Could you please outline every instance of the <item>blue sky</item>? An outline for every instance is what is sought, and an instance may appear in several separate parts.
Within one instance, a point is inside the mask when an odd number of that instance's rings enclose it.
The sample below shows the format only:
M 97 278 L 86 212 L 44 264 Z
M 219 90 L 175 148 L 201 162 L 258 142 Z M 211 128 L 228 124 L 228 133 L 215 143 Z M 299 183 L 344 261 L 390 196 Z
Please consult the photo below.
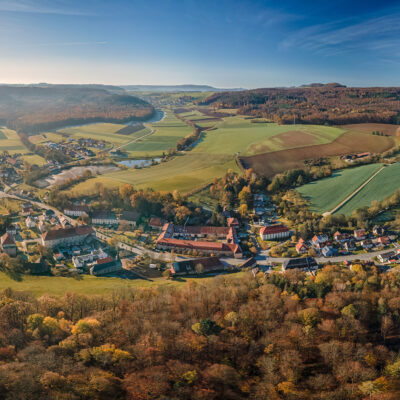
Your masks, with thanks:
M 220 87 L 243 87 L 248 88 L 297 85 L 313 82 L 339 82 L 353 86 L 400 86 L 400 1 L 330 1 L 306 0 L 300 1 L 212 0 L 0 0 L 0 82 L 11 83 L 49 82 L 54 83 L 157 84 L 209 84 Z

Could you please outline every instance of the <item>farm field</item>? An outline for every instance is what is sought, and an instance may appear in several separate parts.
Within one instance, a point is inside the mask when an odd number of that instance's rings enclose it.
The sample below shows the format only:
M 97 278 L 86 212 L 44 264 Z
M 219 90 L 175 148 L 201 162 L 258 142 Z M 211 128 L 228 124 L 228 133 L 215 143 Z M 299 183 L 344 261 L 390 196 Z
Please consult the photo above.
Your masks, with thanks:
M 202 186 L 210 182 L 216 177 L 221 176 L 229 169 L 239 172 L 239 169 L 233 157 L 224 155 L 193 154 L 189 152 L 184 155 L 180 155 L 167 162 L 147 168 L 139 169 L 129 169 L 115 172 L 103 175 L 78 184 L 71 189 L 74 195 L 89 194 L 94 193 L 96 182 L 100 182 L 107 187 L 114 187 L 126 183 L 131 184 L 140 189 L 150 188 L 163 191 L 171 191 L 176 190 L 185 193 Z
M 13 290 L 20 291 L 28 291 L 38 296 L 45 294 L 57 296 L 63 296 L 66 292 L 70 292 L 85 295 L 111 295 L 113 291 L 126 289 L 146 287 L 158 287 L 162 288 L 175 287 L 182 287 L 189 281 L 195 281 L 199 283 L 214 278 L 210 277 L 190 278 L 183 278 L 179 281 L 175 280 L 167 280 L 164 278 L 155 278 L 150 281 L 141 279 L 130 280 L 126 279 L 106 277 L 96 277 L 88 275 L 83 275 L 78 279 L 64 277 L 42 276 L 35 276 L 25 275 L 21 276 L 20 280 L 14 280 L 4 273 L 0 271 L 0 291 L 12 287 Z M 233 279 L 244 275 L 240 272 L 230 276 L 226 275 L 226 279 Z
M 383 164 L 370 164 L 368 165 L 346 169 L 339 171 L 335 171 L 331 177 L 325 178 L 318 181 L 312 182 L 302 186 L 297 189 L 304 198 L 309 201 L 311 210 L 320 214 L 331 210 L 343 201 L 363 183 L 382 167 Z M 375 178 L 380 180 L 380 175 L 385 171 L 383 171 Z M 343 208 L 338 211 L 338 213 L 343 213 Z M 358 196 L 356 194 L 355 200 Z
M 122 147 L 121 149 L 127 152 L 130 157 L 153 157 L 162 155 L 162 153 L 166 153 L 170 148 L 174 148 L 179 140 L 184 137 L 190 135 L 194 130 L 184 122 L 175 117 L 173 114 L 167 112 L 162 120 L 156 123 L 151 124 L 150 126 L 154 131 L 154 133 L 136 142 L 128 144 Z M 138 136 L 143 136 L 144 132 L 142 130 Z M 130 134 L 127 138 L 133 138 Z M 140 132 L 136 132 L 137 135 Z
M 0 127 L 0 151 L 8 151 L 10 154 L 21 153 L 23 154 L 28 153 L 28 149 L 24 146 L 20 140 L 16 131 L 4 127 Z
M 342 207 L 338 212 L 349 216 L 355 209 L 365 206 L 370 206 L 374 200 L 381 201 L 393 194 L 398 189 L 400 189 L 400 164 L 396 164 L 395 164 L 386 167 L 353 198 Z
M 387 151 L 398 143 L 398 126 L 385 124 L 354 124 L 341 126 L 345 132 L 330 143 L 315 145 L 310 144 L 305 147 L 289 148 L 280 151 L 266 152 L 257 155 L 240 157 L 242 162 L 246 168 L 252 168 L 257 172 L 266 176 L 272 176 L 277 173 L 282 172 L 288 169 L 300 168 L 304 166 L 304 160 L 311 159 L 318 157 L 327 157 L 360 152 L 370 152 L 375 153 Z M 390 136 L 376 136 L 371 133 L 376 130 L 385 132 Z
M 32 165 L 35 165 L 42 166 L 46 164 L 46 160 L 40 156 L 35 154 L 28 154 L 22 156 L 22 159 Z

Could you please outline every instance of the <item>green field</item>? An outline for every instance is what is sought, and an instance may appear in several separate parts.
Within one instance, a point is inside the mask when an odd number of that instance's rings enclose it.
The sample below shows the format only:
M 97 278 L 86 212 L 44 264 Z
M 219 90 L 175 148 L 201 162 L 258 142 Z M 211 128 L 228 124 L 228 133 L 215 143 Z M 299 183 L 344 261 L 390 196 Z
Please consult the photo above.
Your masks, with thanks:
M 275 124 L 255 124 L 242 117 L 234 116 L 225 118 L 217 123 L 213 129 L 203 132 L 201 138 L 198 143 L 193 149 L 175 157 L 171 160 L 156 166 L 142 169 L 129 169 L 106 174 L 79 184 L 73 188 L 73 193 L 94 193 L 95 182 L 101 182 L 107 187 L 117 186 L 124 183 L 129 183 L 138 188 L 149 188 L 166 191 L 178 190 L 185 193 L 201 187 L 210 182 L 216 177 L 220 177 L 229 169 L 240 172 L 235 160 L 236 153 L 252 154 L 258 152 L 273 151 L 283 148 L 317 144 L 330 142 L 342 134 L 345 130 L 337 128 L 318 126 L 296 126 L 295 131 L 293 126 L 282 126 Z M 163 121 L 153 125 L 156 129 L 155 133 L 138 142 L 123 147 L 124 150 L 129 149 L 131 155 L 142 156 L 153 156 L 162 150 L 165 151 L 181 137 L 186 136 L 191 133 L 191 128 L 168 113 Z M 181 136 L 176 133 L 181 128 Z M 184 114 L 191 115 L 192 111 Z
M 132 143 L 122 147 L 122 150 L 127 151 L 130 157 L 154 157 L 162 155 L 162 153 L 166 153 L 170 148 L 174 148 L 179 140 L 184 137 L 190 135 L 194 130 L 184 122 L 180 120 L 170 113 L 166 113 L 162 121 L 149 125 L 153 129 L 154 133 L 145 137 L 139 141 Z M 142 130 L 139 136 L 143 136 L 143 130 Z
M 28 152 L 28 150 L 22 143 L 19 138 L 17 133 L 13 130 L 3 127 L 0 130 L 1 133 L 0 138 L 0 151 L 7 151 L 11 154 L 20 153 L 24 154 Z
M 297 189 L 310 203 L 311 210 L 322 214 L 323 213 L 331 210 L 339 204 L 359 187 L 381 168 L 383 164 L 372 164 L 338 171 L 331 177 L 307 184 Z M 393 164 L 384 168 L 381 172 L 348 202 L 336 212 L 350 215 L 354 210 L 363 206 L 370 206 L 373 201 L 380 201 L 388 197 L 400 188 L 400 164 Z
M 396 190 L 400 188 L 400 164 L 395 164 L 388 166 L 383 170 L 354 197 L 339 210 L 338 213 L 342 213 L 349 216 L 354 210 L 363 206 L 370 206 L 374 200 L 381 201 L 393 194 Z
M 27 291 L 39 296 L 39 295 L 48 294 L 58 296 L 62 296 L 67 292 L 89 295 L 110 295 L 113 291 L 130 288 L 151 287 L 182 287 L 189 281 L 203 282 L 213 278 L 208 276 L 197 278 L 183 278 L 179 280 L 167 280 L 164 278 L 158 278 L 150 280 L 137 279 L 133 280 L 104 277 L 96 277 L 89 275 L 81 275 L 78 279 L 62 277 L 22 275 L 18 280 L 11 279 L 6 273 L 0 272 L 0 290 L 11 288 L 18 291 Z M 246 272 L 240 272 L 230 276 L 226 275 L 227 279 L 233 279 L 241 277 Z

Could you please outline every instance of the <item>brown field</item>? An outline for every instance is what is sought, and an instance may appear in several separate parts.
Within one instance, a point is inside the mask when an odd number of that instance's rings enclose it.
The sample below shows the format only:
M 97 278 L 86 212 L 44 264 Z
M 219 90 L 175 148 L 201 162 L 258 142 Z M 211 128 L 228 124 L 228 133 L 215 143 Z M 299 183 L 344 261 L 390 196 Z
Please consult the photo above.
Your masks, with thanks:
M 277 173 L 290 169 L 299 168 L 303 167 L 305 160 L 313 159 L 323 157 L 334 156 L 358 152 L 367 152 L 378 153 L 386 151 L 393 147 L 395 144 L 394 134 L 398 133 L 399 127 L 395 125 L 375 124 L 355 124 L 342 126 L 348 131 L 329 144 L 314 145 L 293 149 L 283 150 L 246 157 L 241 157 L 240 159 L 244 168 L 252 168 L 258 173 L 267 176 L 272 176 Z M 374 129 L 392 136 L 376 136 L 371 134 Z
M 176 108 L 172 111 L 176 114 L 186 113 L 191 111 L 191 109 L 185 108 Z
M 198 110 L 205 115 L 212 117 L 218 118 L 222 118 L 231 116 L 231 114 L 218 111 L 218 112 L 211 109 L 202 109 L 204 108 Z
M 132 125 L 127 125 L 115 132 L 116 134 L 129 135 L 141 130 L 142 130 L 145 128 L 143 124 L 139 123 L 138 124 Z

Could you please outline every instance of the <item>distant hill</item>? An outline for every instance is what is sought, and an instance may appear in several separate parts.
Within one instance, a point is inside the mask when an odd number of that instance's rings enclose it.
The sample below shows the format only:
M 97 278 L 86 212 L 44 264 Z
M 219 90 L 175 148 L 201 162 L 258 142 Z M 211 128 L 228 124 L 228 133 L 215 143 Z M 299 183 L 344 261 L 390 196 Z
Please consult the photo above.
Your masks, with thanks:
M 114 93 L 100 85 L 89 86 L 85 85 L 28 85 L 20 86 L 8 85 L 0 86 L 0 123 L 12 128 L 29 134 L 48 129 L 53 129 L 67 125 L 101 121 L 116 122 L 122 122 L 136 119 L 141 120 L 150 117 L 154 112 L 154 108 L 146 101 L 130 95 L 123 91 L 119 93 Z
M 202 85 L 184 84 L 182 85 L 121 85 L 120 87 L 130 91 L 151 92 L 197 92 L 195 91 L 202 92 L 213 92 L 234 91 L 245 90 L 242 88 L 237 88 L 229 89 L 217 88 L 207 85 Z
M 303 87 L 289 88 L 265 88 L 245 91 L 216 93 L 197 102 L 201 105 L 211 105 L 217 108 L 238 108 L 239 114 L 251 115 L 257 117 L 263 117 L 279 123 L 293 123 L 294 119 L 298 123 L 321 124 L 339 124 L 372 122 L 391 123 L 400 124 L 400 87 L 392 87 L 350 88 L 337 83 L 329 84 L 311 84 Z

